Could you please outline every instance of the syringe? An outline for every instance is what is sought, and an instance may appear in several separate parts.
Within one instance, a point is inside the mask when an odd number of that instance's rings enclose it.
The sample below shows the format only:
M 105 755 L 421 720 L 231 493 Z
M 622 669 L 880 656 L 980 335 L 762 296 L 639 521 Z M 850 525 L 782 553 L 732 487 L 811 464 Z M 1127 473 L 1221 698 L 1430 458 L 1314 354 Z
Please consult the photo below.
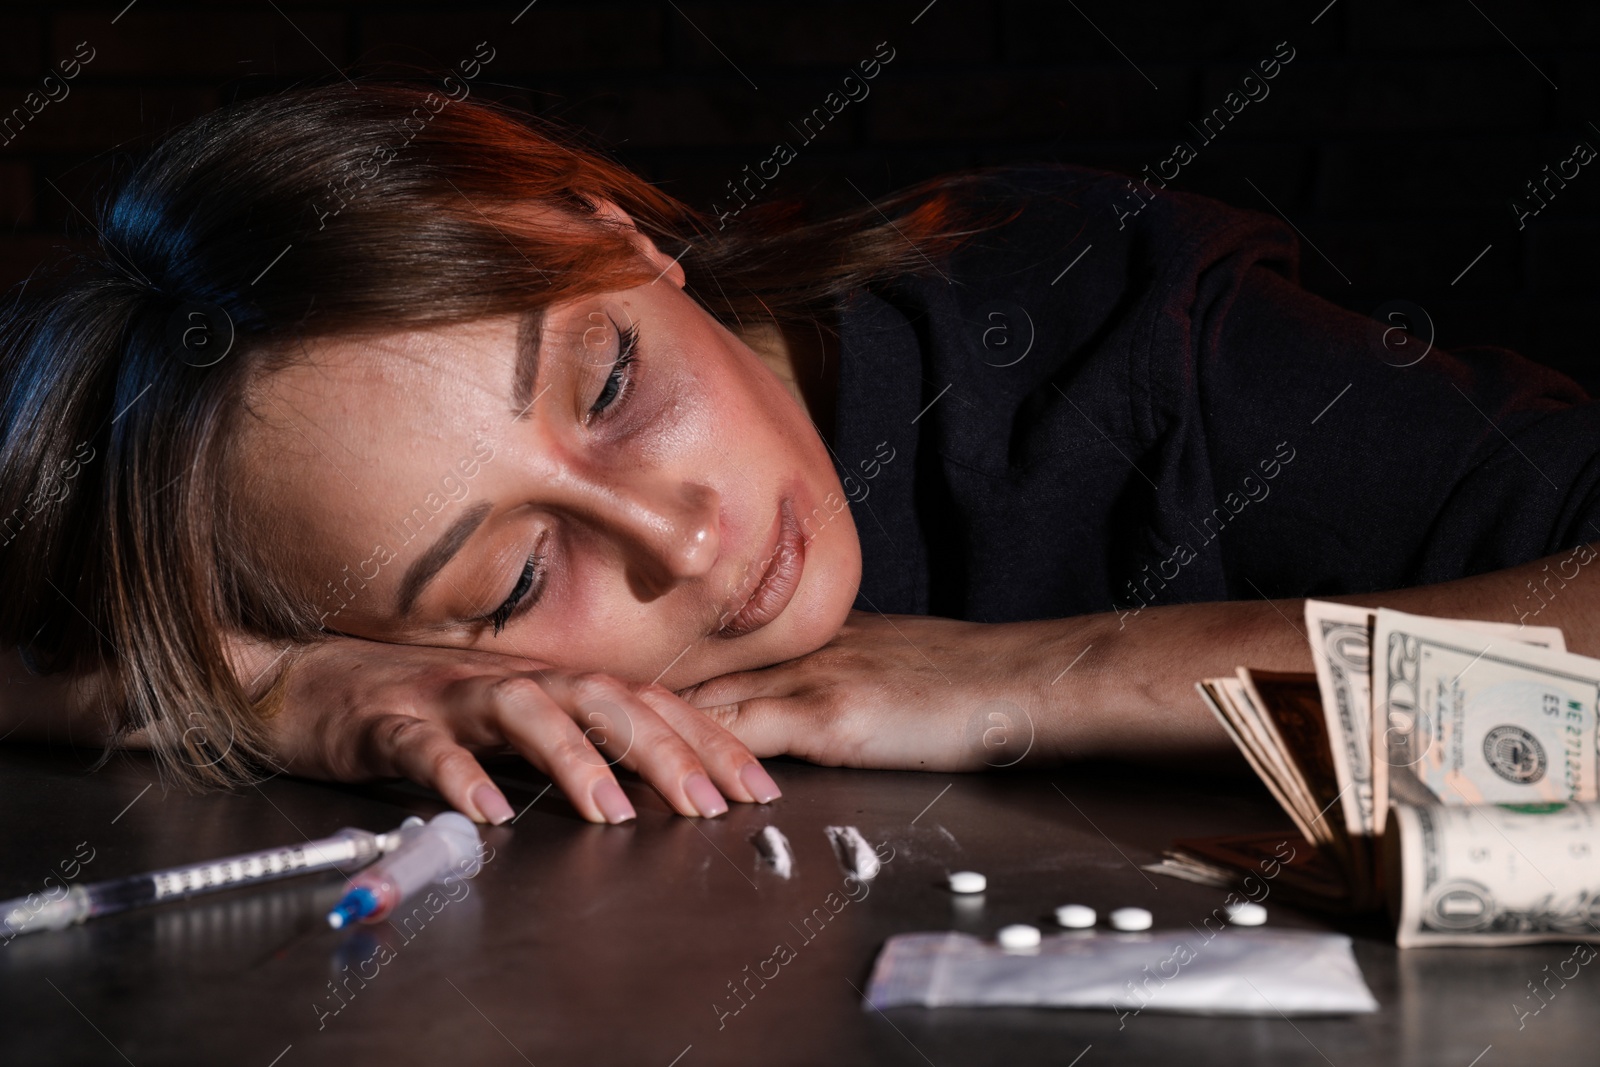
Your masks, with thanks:
M 444 880 L 453 873 L 460 877 L 473 877 L 483 865 L 477 854 L 480 839 L 476 824 L 457 812 L 447 812 L 436 816 L 425 825 L 407 823 L 398 831 L 402 841 L 393 851 L 350 879 L 352 887 L 327 916 L 329 925 L 337 929 L 354 921 L 377 922 L 387 917 L 402 900 L 425 887 Z
M 358 868 L 399 846 L 407 826 L 422 826 L 422 820 L 412 815 L 395 831 L 376 833 L 348 827 L 329 837 L 295 846 L 259 851 L 155 872 L 71 887 L 65 895 L 51 899 L 39 893 L 0 903 L 0 939 L 38 930 L 58 930 L 74 923 L 144 905 L 336 867 Z

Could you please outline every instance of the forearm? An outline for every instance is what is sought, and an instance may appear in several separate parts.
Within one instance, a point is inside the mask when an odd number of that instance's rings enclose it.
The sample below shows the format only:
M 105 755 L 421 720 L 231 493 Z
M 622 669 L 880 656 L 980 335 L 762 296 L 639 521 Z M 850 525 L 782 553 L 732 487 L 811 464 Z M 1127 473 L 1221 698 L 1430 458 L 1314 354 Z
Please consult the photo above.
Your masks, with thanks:
M 1065 758 L 1104 757 L 1150 760 L 1188 760 L 1232 753 L 1233 746 L 1193 688 L 1201 678 L 1232 674 L 1238 666 L 1284 671 L 1312 671 L 1313 663 L 1304 629 L 1303 598 L 1151 606 L 1137 612 L 1099 614 L 1045 624 L 1053 628 L 1046 644 L 1056 665 L 1043 682 L 1041 739 L 1048 749 Z M 1570 651 L 1594 657 L 1600 653 L 1600 569 L 1587 565 L 1597 557 L 1593 547 L 1585 546 L 1508 569 L 1432 585 L 1326 599 L 1428 615 L 1560 627 Z
M 16 648 L 0 652 L 0 739 L 103 747 L 115 733 L 114 708 L 104 695 L 109 689 L 104 669 L 93 674 L 66 674 L 36 675 L 28 670 Z M 253 639 L 230 637 L 226 648 L 236 676 L 253 700 L 272 693 L 288 661 L 283 649 Z M 116 737 L 119 748 L 148 749 L 150 737 L 141 729 Z
M 1141 762 L 1186 763 L 1215 758 L 1237 759 L 1236 748 L 1193 688 L 1201 678 L 1232 674 L 1239 665 L 1285 671 L 1312 670 L 1312 660 L 1299 618 L 1302 602 L 1257 600 L 1153 606 L 1136 613 L 1105 613 L 1055 621 L 1060 632 L 1051 643 L 1053 667 L 1044 677 L 1040 735 L 1043 750 L 1064 759 L 1109 758 Z
M 12 741 L 34 741 L 91 746 L 103 745 L 110 735 L 111 725 L 101 695 L 102 681 L 98 675 L 35 675 L 27 669 L 17 649 L 0 651 L 0 739 Z

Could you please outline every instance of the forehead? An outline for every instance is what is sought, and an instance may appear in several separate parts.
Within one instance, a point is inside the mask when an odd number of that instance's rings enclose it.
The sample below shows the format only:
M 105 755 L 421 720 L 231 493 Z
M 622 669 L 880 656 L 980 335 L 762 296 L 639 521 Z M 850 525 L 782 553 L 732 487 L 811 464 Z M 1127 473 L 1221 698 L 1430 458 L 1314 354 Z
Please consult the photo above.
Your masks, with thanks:
M 425 327 L 378 335 L 320 338 L 304 343 L 285 364 L 258 376 L 250 385 L 248 400 L 257 413 L 274 423 L 272 406 L 292 403 L 302 408 L 336 407 L 348 414 L 370 409 L 380 400 L 392 406 L 398 401 L 421 409 L 449 407 L 456 399 L 508 386 L 515 366 L 516 341 L 521 315 L 506 315 L 460 323 Z
M 499 439 L 511 422 L 509 405 L 520 316 L 514 315 L 370 337 L 311 341 L 286 364 L 251 381 L 230 453 L 234 484 L 242 489 L 242 506 L 259 530 L 290 531 L 296 553 L 328 567 L 397 516 L 388 514 L 415 495 L 447 485 L 477 441 Z

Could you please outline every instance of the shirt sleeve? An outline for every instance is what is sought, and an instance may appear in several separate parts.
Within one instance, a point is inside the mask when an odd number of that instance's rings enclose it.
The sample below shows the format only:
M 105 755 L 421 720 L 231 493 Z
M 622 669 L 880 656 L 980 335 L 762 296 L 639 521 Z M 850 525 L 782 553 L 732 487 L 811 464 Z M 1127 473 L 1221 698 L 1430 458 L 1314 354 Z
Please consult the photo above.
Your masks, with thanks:
M 1196 312 L 1185 422 L 1204 433 L 1217 507 L 1210 519 L 1231 596 L 1301 596 L 1374 591 L 1435 582 L 1503 568 L 1600 539 L 1600 405 L 1566 376 L 1502 348 L 1464 348 L 1448 352 L 1306 292 L 1282 272 L 1258 263 L 1235 275 L 1225 295 Z

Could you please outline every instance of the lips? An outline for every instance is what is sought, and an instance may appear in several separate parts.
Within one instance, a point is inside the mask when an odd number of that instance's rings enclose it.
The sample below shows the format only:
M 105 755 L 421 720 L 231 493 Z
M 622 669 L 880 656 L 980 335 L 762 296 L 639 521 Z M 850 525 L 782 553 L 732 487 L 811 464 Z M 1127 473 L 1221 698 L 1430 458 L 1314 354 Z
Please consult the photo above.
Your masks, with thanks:
M 794 516 L 789 499 L 785 498 L 779 504 L 779 527 L 775 543 L 765 558 L 759 562 L 763 567 L 760 580 L 731 614 L 725 612 L 723 617 L 726 621 L 715 634 L 722 637 L 735 637 L 750 633 L 768 624 L 785 609 L 797 589 L 804 565 L 805 545 L 800 527 Z

